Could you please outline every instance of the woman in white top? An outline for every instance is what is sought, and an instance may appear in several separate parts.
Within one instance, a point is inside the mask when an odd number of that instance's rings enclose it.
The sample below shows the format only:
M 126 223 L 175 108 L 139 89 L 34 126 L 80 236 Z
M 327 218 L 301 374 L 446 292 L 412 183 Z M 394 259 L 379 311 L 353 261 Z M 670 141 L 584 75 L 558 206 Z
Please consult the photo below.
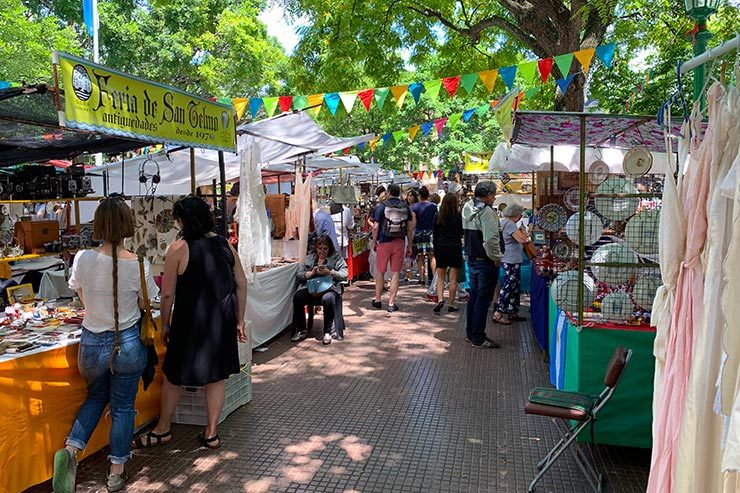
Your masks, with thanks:
M 123 199 L 117 197 L 104 199 L 97 208 L 94 221 L 94 237 L 104 242 L 98 249 L 80 252 L 75 258 L 69 282 L 69 287 L 77 292 L 86 310 L 78 356 L 78 367 L 87 384 L 88 394 L 76 417 L 64 448 L 56 452 L 54 460 L 53 489 L 55 493 L 73 492 L 75 488 L 76 454 L 85 448 L 106 407 L 110 405 L 111 426 L 110 435 L 110 467 L 107 478 L 107 491 L 119 491 L 124 487 L 126 479 L 124 464 L 131 456 L 131 443 L 134 431 L 135 401 L 140 379 L 147 360 L 146 350 L 140 340 L 141 279 L 137 257 L 123 247 L 123 240 L 134 235 L 133 213 Z M 145 263 L 145 276 L 149 295 L 156 296 L 158 290 L 152 279 L 148 263 Z

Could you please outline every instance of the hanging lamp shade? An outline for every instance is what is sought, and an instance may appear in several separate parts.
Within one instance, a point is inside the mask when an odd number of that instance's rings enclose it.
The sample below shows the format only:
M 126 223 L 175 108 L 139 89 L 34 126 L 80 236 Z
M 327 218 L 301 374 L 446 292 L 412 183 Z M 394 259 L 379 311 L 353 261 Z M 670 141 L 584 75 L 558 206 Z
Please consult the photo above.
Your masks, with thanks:
M 717 11 L 721 3 L 721 0 L 684 0 L 687 13 L 689 13 L 694 19 L 705 19 Z

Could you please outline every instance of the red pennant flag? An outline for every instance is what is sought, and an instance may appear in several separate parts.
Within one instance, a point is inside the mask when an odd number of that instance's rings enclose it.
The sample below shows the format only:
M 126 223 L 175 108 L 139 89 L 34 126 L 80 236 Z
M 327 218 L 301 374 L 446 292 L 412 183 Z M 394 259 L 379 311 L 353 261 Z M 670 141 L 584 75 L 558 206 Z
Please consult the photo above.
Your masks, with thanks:
M 343 152 L 344 155 L 348 155 L 350 151 L 350 147 L 348 147 L 344 149 Z
M 538 66 L 542 82 L 547 82 L 547 78 L 548 78 L 551 72 L 554 62 L 553 58 L 543 59 L 538 61 Z
M 418 179 L 419 175 L 419 173 L 414 171 L 412 175 L 415 180 Z
M 370 111 L 370 107 L 374 97 L 374 89 L 370 88 L 359 92 L 358 97 L 368 112 Z
M 444 87 L 450 96 L 450 98 L 454 98 L 456 92 L 461 80 L 461 76 L 456 76 L 454 77 L 449 77 L 442 79 L 442 83 Z
M 293 96 L 280 96 L 279 99 L 279 106 L 282 112 L 286 112 L 290 111 L 292 106 L 293 100 Z
M 434 120 L 434 124 L 436 128 L 438 136 L 441 136 L 442 132 L 443 129 L 448 119 L 448 117 L 445 117 Z

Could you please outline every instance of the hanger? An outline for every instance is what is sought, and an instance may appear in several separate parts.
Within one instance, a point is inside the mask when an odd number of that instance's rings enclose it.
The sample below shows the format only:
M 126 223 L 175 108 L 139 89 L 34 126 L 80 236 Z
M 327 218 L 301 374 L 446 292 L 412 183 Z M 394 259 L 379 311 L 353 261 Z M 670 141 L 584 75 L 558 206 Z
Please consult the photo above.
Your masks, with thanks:
M 671 106 L 675 103 L 679 103 L 683 113 L 683 120 L 688 122 L 689 116 L 688 107 L 683 92 L 683 84 L 681 74 L 681 70 L 682 62 L 678 60 L 676 68 L 677 90 L 666 100 L 660 108 L 657 115 L 657 122 L 660 127 L 665 129 L 667 127 L 669 128 L 673 125 L 671 121 L 665 122 L 665 109 Z

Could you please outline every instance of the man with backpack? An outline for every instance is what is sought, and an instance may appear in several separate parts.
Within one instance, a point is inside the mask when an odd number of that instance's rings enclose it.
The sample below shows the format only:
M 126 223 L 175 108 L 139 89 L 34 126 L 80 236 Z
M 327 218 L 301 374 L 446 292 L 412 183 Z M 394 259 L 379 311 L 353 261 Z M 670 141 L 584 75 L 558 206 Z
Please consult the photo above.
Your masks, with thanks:
M 414 227 L 413 217 L 410 209 L 400 198 L 401 189 L 397 184 L 391 184 L 388 188 L 389 199 L 376 207 L 373 214 L 373 230 L 372 234 L 373 242 L 377 249 L 376 261 L 375 294 L 372 306 L 377 309 L 382 308 L 381 298 L 383 290 L 383 277 L 390 261 L 391 281 L 387 312 L 393 312 L 399 309 L 395 302 L 405 256 L 411 256 Z
M 487 315 L 493 299 L 494 290 L 497 283 L 500 263 L 502 256 L 500 243 L 499 220 L 492 206 L 495 199 L 496 187 L 492 181 L 483 181 L 476 185 L 473 200 L 468 201 L 462 209 L 465 248 L 468 256 L 469 278 L 469 300 L 467 305 L 466 322 L 467 337 L 474 348 L 497 348 L 501 346 L 486 336 Z

